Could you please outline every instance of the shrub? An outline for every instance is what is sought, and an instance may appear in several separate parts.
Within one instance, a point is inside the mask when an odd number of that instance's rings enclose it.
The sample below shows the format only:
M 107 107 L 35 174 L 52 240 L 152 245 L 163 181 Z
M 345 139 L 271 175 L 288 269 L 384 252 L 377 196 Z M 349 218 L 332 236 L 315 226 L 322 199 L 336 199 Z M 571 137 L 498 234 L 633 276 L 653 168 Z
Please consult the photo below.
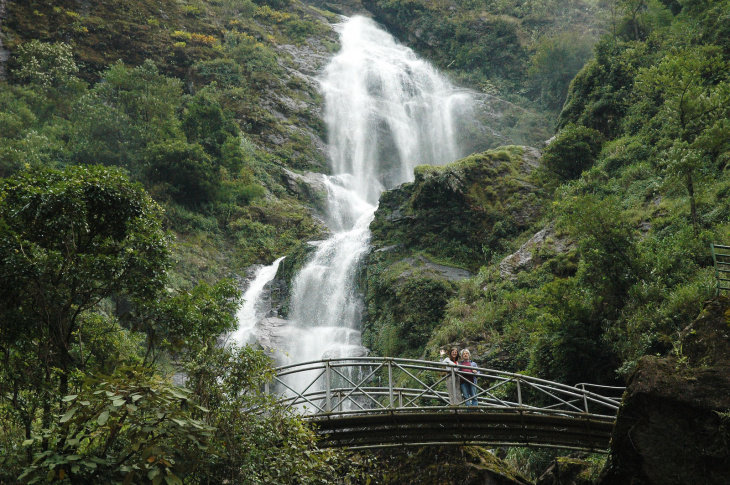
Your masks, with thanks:
M 577 125 L 570 125 L 561 130 L 545 150 L 543 157 L 543 163 L 546 169 L 558 176 L 560 179 L 567 180 L 578 178 L 583 172 L 594 164 L 600 151 L 603 140 L 602 136 L 597 130 Z

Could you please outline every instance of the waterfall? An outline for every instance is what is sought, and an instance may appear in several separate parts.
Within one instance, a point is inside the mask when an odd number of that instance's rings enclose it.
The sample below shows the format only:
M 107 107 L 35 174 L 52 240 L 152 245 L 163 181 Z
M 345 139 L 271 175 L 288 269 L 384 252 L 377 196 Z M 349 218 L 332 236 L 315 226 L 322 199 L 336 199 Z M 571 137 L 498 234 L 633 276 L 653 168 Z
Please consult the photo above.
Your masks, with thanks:
M 239 346 L 251 343 L 255 340 L 255 328 L 260 319 L 265 316 L 270 309 L 263 298 L 265 286 L 274 279 L 279 266 L 284 257 L 281 257 L 268 266 L 263 266 L 258 269 L 243 296 L 243 303 L 237 313 L 238 326 L 237 330 L 230 335 L 228 340 L 237 343 Z
M 473 100 L 467 91 L 457 89 L 433 68 L 369 19 L 355 16 L 338 26 L 342 41 L 341 51 L 331 60 L 320 79 L 325 102 L 325 120 L 328 131 L 329 156 L 333 175 L 327 178 L 328 202 L 327 223 L 333 234 L 329 239 L 320 243 L 293 281 L 286 344 L 287 364 L 331 357 L 348 357 L 367 354 L 361 344 L 360 325 L 363 312 L 363 301 L 355 289 L 358 267 L 368 250 L 370 233 L 368 227 L 373 218 L 378 199 L 382 191 L 412 180 L 414 166 L 422 164 L 445 164 L 461 156 L 456 138 L 457 120 L 468 115 Z
M 253 334 L 266 341 L 279 364 L 299 363 L 326 358 L 364 356 L 368 351 L 362 346 L 360 328 L 365 303 L 355 288 L 360 263 L 369 250 L 369 225 L 373 218 L 381 192 L 412 180 L 414 166 L 422 164 L 438 165 L 453 161 L 461 156 L 458 138 L 465 121 L 473 118 L 472 107 L 476 102 L 468 91 L 455 88 L 433 68 L 369 19 L 354 16 L 337 26 L 342 42 L 341 50 L 328 64 L 319 80 L 325 101 L 325 120 L 328 132 L 328 153 L 333 175 L 326 177 L 327 203 L 326 223 L 332 234 L 329 239 L 314 243 L 315 249 L 292 281 L 288 318 L 269 317 L 266 329 L 260 328 L 262 313 L 256 310 L 258 300 L 263 298 L 265 284 L 273 278 L 281 258 L 271 266 L 261 269 L 244 296 L 246 302 L 238 314 L 240 327 L 232 337 L 239 343 L 249 343 Z M 299 376 L 297 380 L 286 383 L 289 388 L 302 389 L 310 376 Z

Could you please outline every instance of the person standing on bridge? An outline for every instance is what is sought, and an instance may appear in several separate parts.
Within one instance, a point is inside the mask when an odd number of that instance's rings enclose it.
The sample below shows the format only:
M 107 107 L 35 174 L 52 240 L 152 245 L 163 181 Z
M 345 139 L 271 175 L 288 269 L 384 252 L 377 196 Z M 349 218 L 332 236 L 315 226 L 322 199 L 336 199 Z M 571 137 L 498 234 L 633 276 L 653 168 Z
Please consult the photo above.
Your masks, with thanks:
M 477 406 L 476 391 L 476 382 L 478 371 L 475 369 L 466 369 L 462 368 L 460 371 L 460 389 L 466 406 Z M 470 359 L 470 353 L 468 349 L 462 349 L 460 366 L 477 367 L 476 363 L 472 362 Z
M 458 378 L 455 372 L 449 370 L 445 380 L 449 396 L 449 405 L 457 405 L 461 402 L 458 389 Z M 444 358 L 442 362 L 456 366 L 458 363 L 459 350 L 455 347 L 450 350 L 448 355 Z M 440 353 L 442 357 L 446 355 L 446 351 L 442 349 Z

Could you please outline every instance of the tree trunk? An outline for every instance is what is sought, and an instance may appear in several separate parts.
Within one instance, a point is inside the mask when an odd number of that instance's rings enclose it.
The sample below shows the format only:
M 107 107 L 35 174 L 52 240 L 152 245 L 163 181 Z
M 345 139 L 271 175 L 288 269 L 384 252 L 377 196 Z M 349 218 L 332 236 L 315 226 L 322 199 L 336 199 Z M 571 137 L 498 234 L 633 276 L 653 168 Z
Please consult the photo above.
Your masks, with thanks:
M 687 187 L 689 195 L 690 201 L 691 217 L 695 236 L 697 236 L 699 232 L 697 211 L 695 198 L 694 193 L 694 189 L 692 172 L 690 170 L 687 174 Z

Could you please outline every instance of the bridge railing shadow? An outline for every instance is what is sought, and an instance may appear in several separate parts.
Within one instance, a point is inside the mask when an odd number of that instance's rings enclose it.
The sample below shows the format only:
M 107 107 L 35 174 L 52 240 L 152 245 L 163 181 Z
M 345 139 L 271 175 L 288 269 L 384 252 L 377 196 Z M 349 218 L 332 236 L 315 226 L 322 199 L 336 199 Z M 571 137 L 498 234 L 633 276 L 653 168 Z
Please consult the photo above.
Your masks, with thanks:
M 581 383 L 574 387 L 529 376 L 480 367 L 467 369 L 477 369 L 476 397 L 477 406 L 466 406 L 464 398 L 451 405 L 446 387 L 450 381 L 460 382 L 464 367 L 429 361 L 393 358 L 359 357 L 307 362 L 278 368 L 276 377 L 268 391 L 278 393 L 280 402 L 307 416 L 367 414 L 404 411 L 423 412 L 452 411 L 456 409 L 484 412 L 524 411 L 571 416 L 588 415 L 598 418 L 614 419 L 624 388 Z

